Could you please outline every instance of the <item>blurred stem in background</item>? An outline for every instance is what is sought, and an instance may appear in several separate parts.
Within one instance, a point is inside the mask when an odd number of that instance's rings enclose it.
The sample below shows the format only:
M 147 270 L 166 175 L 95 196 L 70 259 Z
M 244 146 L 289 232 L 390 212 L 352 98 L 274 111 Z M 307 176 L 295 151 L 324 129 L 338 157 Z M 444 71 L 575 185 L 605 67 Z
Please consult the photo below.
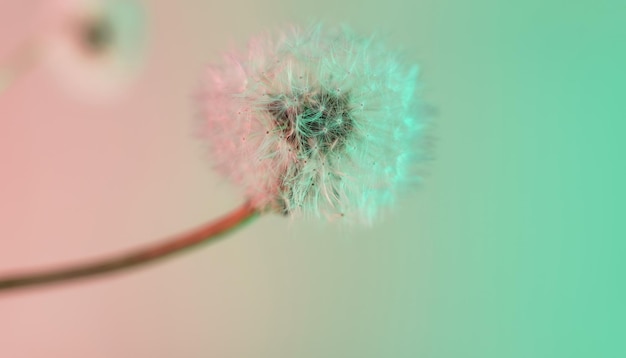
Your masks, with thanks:
M 39 62 L 41 53 L 40 48 L 36 45 L 36 41 L 27 41 L 18 48 L 16 52 L 9 56 L 4 60 L 0 60 L 0 93 L 1 93 L 8 89 L 11 85 L 35 66 Z

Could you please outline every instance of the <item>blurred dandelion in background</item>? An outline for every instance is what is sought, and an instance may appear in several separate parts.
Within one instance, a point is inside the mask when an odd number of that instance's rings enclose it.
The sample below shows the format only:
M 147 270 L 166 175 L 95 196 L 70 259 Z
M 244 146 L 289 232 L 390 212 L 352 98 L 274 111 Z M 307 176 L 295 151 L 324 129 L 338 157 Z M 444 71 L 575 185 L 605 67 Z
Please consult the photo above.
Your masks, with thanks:
M 84 99 L 106 99 L 120 95 L 138 74 L 142 64 L 146 47 L 146 20 L 143 8 L 137 0 L 51 0 L 42 2 L 36 16 L 37 30 L 33 37 L 24 43 L 20 49 L 4 63 L 0 69 L 0 91 L 8 86 L 35 65 L 42 64 L 52 72 L 62 87 L 75 96 L 80 96 Z
M 404 62 L 401 54 L 388 48 L 383 42 L 373 37 L 361 37 L 346 27 L 330 28 L 316 25 L 308 29 L 294 27 L 275 36 L 269 35 L 256 38 L 250 42 L 247 51 L 226 54 L 223 64 L 209 67 L 200 97 L 204 111 L 203 129 L 216 169 L 235 183 L 258 208 L 271 209 L 287 215 L 323 216 L 370 224 L 404 192 L 418 182 L 417 167 L 424 159 L 420 144 L 426 122 L 420 115 L 418 96 L 418 66 Z

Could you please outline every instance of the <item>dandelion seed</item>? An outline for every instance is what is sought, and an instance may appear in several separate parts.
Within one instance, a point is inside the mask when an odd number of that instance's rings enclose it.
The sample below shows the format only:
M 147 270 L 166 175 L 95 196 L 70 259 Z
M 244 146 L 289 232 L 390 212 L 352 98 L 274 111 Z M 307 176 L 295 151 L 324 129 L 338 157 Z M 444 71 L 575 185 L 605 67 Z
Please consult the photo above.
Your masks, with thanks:
M 329 29 L 319 25 L 307 30 L 292 28 L 276 36 L 262 36 L 250 41 L 247 51 L 226 54 L 224 64 L 209 66 L 201 96 L 204 132 L 216 169 L 236 184 L 257 208 L 291 215 L 341 217 L 370 224 L 405 191 L 417 182 L 417 168 L 422 159 L 419 145 L 423 128 L 416 91 L 418 66 L 403 63 L 400 55 L 375 38 L 361 37 L 347 28 Z M 250 113 L 245 124 L 235 114 L 243 108 Z M 249 139 L 244 143 L 233 141 L 243 136 Z M 374 163 L 386 163 L 380 167 Z

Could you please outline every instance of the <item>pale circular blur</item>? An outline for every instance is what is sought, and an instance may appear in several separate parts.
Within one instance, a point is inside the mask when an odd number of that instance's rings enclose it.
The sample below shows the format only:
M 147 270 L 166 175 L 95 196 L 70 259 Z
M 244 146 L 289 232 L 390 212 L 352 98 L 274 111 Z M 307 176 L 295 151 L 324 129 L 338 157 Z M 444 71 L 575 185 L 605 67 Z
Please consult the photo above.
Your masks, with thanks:
M 41 9 L 44 55 L 44 62 L 58 80 L 59 84 L 72 95 L 78 96 L 82 99 L 99 101 L 114 99 L 124 95 L 125 91 L 137 76 L 143 63 L 146 41 L 146 19 L 144 10 L 139 2 L 132 0 L 54 0 L 45 4 Z

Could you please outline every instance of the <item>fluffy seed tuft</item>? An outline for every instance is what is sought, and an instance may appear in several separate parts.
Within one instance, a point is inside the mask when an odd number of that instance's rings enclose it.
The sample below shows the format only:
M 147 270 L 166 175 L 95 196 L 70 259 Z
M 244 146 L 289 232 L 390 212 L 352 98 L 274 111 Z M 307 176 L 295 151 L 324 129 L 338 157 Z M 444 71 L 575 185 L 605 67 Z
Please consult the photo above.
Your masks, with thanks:
M 423 158 L 419 145 L 424 126 L 416 96 L 418 68 L 402 62 L 398 53 L 390 50 L 378 40 L 359 36 L 347 28 L 327 29 L 319 25 L 307 30 L 293 28 L 277 36 L 261 36 L 250 41 L 247 51 L 228 53 L 222 65 L 209 66 L 200 97 L 203 109 L 202 128 L 217 170 L 238 185 L 258 208 L 273 210 L 288 215 L 326 216 L 370 223 L 405 190 L 417 182 L 417 167 Z

